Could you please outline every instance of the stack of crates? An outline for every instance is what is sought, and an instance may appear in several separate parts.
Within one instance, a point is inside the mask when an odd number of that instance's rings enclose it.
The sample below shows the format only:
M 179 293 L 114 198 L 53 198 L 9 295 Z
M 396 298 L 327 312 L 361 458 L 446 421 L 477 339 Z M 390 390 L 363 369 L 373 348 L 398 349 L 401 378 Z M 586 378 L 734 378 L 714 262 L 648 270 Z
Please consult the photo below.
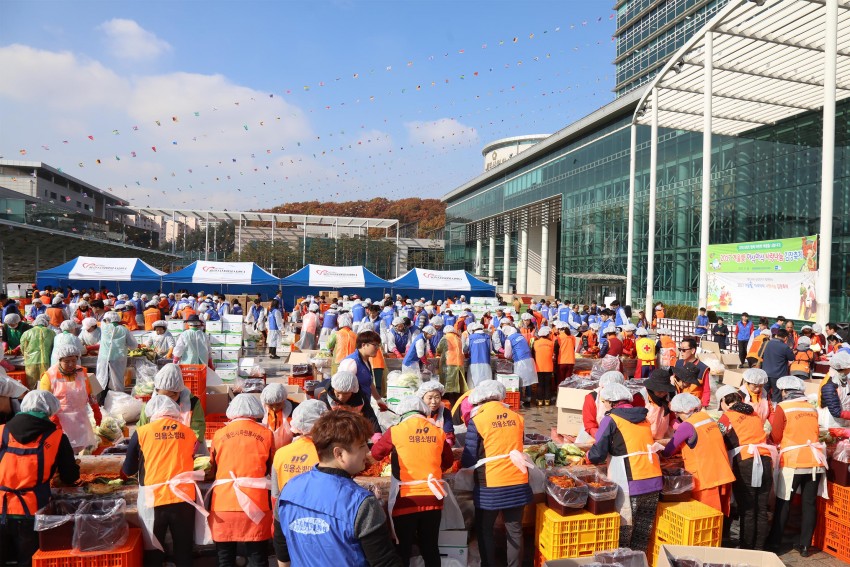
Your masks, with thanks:
M 616 548 L 619 544 L 620 516 L 617 512 L 600 515 L 584 512 L 563 516 L 541 503 L 537 504 L 535 538 L 537 549 L 535 555 L 535 564 L 540 566 L 544 562 L 562 558 L 589 557 L 598 552 Z
M 206 411 L 206 389 L 207 365 L 203 364 L 195 365 L 182 365 L 181 363 L 180 368 L 185 387 L 189 389 L 192 395 L 198 397 L 204 411 Z
M 140 529 L 130 528 L 127 542 L 123 545 L 110 551 L 77 553 L 71 554 L 70 550 L 52 551 L 37 551 L 32 559 L 32 567 L 143 567 L 143 543 Z
M 650 565 L 655 566 L 661 546 L 666 544 L 672 545 L 718 547 L 721 545 L 723 518 L 723 514 L 711 507 L 696 500 L 691 500 L 683 502 L 661 502 L 658 506 L 654 529 L 647 554 Z
M 819 499 L 818 512 L 818 520 L 815 537 L 815 545 L 827 553 L 845 562 L 850 563 L 850 487 L 840 485 L 834 482 L 827 482 L 829 500 Z

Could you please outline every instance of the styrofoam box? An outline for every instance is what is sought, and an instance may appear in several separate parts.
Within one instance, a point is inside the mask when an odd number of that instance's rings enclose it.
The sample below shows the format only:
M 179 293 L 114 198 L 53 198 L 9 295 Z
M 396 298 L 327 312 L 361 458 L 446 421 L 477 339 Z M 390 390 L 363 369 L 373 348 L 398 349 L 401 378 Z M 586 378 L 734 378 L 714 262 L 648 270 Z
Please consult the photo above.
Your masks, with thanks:
M 223 322 L 230 323 L 237 323 L 241 324 L 244 320 L 244 316 L 240 315 L 226 314 L 221 317 Z
M 227 362 L 223 361 L 217 362 L 213 361 L 215 362 L 215 372 L 219 374 L 221 370 L 238 371 L 238 367 L 237 363 L 233 362 Z
M 415 388 L 395 386 L 387 386 L 387 391 L 386 402 L 390 410 L 395 411 L 400 401 L 406 396 L 415 394 Z
M 502 383 L 507 391 L 518 391 L 520 383 L 520 377 L 515 374 L 497 374 L 496 376 L 499 382 Z
M 228 334 L 224 336 L 225 346 L 230 347 L 242 347 L 242 338 L 241 334 Z
M 247 357 L 243 358 L 240 358 L 238 364 L 240 368 L 251 368 L 256 365 L 256 359 L 252 357 Z
M 180 319 L 172 319 L 167 321 L 167 329 L 170 331 L 180 331 L 184 330 L 184 321 Z
M 210 321 L 206 322 L 205 326 L 205 330 L 210 334 L 217 333 L 222 333 L 222 321 Z
M 243 331 L 243 322 L 233 322 L 223 321 L 222 324 L 222 332 L 229 334 L 236 334 L 241 335 Z
M 469 301 L 470 305 L 498 305 L 498 299 L 494 297 L 478 297 L 472 296 Z
M 222 381 L 228 382 L 235 381 L 237 377 L 237 369 L 225 369 L 219 370 L 217 366 L 216 371 Z
M 211 346 L 216 347 L 224 347 L 226 344 L 226 335 L 219 333 L 211 333 L 209 336 Z
M 221 348 L 221 360 L 225 362 L 231 362 L 238 363 L 241 348 Z

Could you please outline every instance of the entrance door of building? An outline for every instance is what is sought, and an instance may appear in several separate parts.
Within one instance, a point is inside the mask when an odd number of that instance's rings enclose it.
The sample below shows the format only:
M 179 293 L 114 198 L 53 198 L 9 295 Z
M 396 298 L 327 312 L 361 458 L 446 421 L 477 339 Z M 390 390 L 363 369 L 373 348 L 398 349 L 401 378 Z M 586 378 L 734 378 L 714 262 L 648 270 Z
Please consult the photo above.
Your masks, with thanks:
M 599 282 L 589 281 L 587 285 L 588 299 L 590 301 L 596 300 L 599 305 L 606 305 L 606 298 L 609 302 L 612 297 L 618 299 L 623 303 L 625 296 L 625 286 L 623 283 L 608 281 Z

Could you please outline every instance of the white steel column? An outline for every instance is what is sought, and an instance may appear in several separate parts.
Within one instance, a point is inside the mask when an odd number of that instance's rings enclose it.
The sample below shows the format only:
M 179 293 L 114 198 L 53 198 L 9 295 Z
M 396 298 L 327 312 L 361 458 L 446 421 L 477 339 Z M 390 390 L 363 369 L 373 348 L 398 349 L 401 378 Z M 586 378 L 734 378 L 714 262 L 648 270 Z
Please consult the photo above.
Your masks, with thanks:
M 496 226 L 495 219 L 492 219 L 490 225 L 489 250 L 488 275 L 491 285 L 494 281 L 495 277 L 495 264 L 496 242 L 495 232 Z
M 700 266 L 698 296 L 698 307 L 706 307 L 707 301 L 707 261 L 710 232 L 710 205 L 712 152 L 713 72 L 713 32 L 708 31 L 705 36 L 704 73 L 704 107 L 702 177 L 701 228 L 700 241 Z
M 207 212 L 205 219 L 205 245 L 204 260 L 206 261 L 208 260 L 209 244 L 209 230 L 208 232 L 209 224 L 209 212 Z
M 830 286 L 833 222 L 834 165 L 835 137 L 836 87 L 837 47 L 837 0 L 826 0 L 826 19 L 824 65 L 824 87 L 821 196 L 820 211 L 820 223 L 817 292 L 817 321 L 823 324 L 830 320 Z
M 521 216 L 520 227 L 517 269 L 517 292 L 521 294 L 528 293 L 527 286 L 528 252 L 528 221 L 527 212 Z
M 634 215 L 636 184 L 636 167 L 637 125 L 633 123 L 630 128 L 630 174 L 629 197 L 627 249 L 627 271 L 626 278 L 625 305 L 631 305 L 632 301 L 633 271 L 634 265 L 633 261 L 634 245 Z
M 483 240 L 477 237 L 476 242 L 475 273 L 477 276 L 481 274 L 482 250 L 483 248 Z
M 540 276 L 540 282 L 539 293 L 542 295 L 548 295 L 549 290 L 548 286 L 549 240 L 549 228 L 545 221 L 541 228 Z M 545 220 L 548 220 L 548 214 Z
M 238 258 L 241 262 L 242 244 L 241 238 L 242 224 L 243 216 L 240 212 L 239 218 L 239 222 L 238 243 Z
M 503 268 L 504 272 L 503 279 L 503 293 L 508 294 L 510 293 L 510 220 L 508 217 L 505 222 L 504 246 L 503 263 Z
M 651 126 L 649 197 L 647 255 L 647 274 L 646 307 L 645 313 L 652 314 L 653 300 L 655 249 L 656 210 L 657 182 L 658 124 L 658 92 L 657 87 L 652 89 L 651 103 L 652 107 Z
M 274 249 L 275 224 L 275 218 L 277 217 L 272 216 L 271 231 L 271 238 L 270 261 L 270 273 L 274 274 L 274 256 L 275 258 Z

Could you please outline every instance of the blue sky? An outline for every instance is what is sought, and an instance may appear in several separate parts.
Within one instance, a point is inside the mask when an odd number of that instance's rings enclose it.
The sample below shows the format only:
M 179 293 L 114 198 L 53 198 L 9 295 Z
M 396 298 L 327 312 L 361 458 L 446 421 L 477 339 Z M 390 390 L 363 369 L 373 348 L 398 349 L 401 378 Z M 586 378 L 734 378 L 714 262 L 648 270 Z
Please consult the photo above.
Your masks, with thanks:
M 614 53 L 612 3 L 601 0 L 546 2 L 360 2 L 195 1 L 143 2 L 5 1 L 0 9 L 0 64 L 5 77 L 0 83 L 0 157 L 46 162 L 138 205 L 242 210 L 307 199 L 340 200 L 376 197 L 439 197 L 483 171 L 482 146 L 506 136 L 554 132 L 613 99 Z

